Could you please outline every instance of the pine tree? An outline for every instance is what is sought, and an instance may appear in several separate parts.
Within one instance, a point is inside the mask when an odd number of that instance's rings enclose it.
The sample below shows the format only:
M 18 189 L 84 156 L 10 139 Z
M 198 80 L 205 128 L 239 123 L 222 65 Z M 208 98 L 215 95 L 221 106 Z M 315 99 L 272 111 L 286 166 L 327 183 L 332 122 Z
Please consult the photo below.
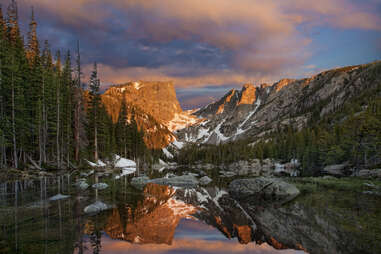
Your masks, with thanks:
M 75 145 L 74 149 L 75 149 L 74 155 L 75 161 L 79 162 L 80 158 L 80 148 L 85 144 L 84 138 L 85 132 L 84 125 L 85 115 L 83 107 L 83 100 L 84 102 L 83 94 L 83 90 L 81 80 L 82 73 L 81 68 L 81 58 L 80 54 L 79 41 L 77 43 L 77 48 L 76 71 L 76 85 L 74 88 L 74 98 L 73 96 L 74 104 L 74 141 Z
M 61 93 L 62 95 L 62 103 L 63 107 L 62 112 L 62 119 L 61 130 L 62 128 L 61 137 L 61 144 L 63 147 L 61 150 L 62 162 L 64 158 L 68 167 L 70 160 L 72 156 L 71 150 L 72 152 L 72 120 L 73 98 L 73 81 L 72 76 L 71 55 L 69 50 L 66 56 L 65 64 L 63 69 L 61 85 L 62 89 Z
M 8 16 L 7 25 L 9 40 L 13 45 L 17 45 L 18 47 L 23 46 L 23 43 L 21 38 L 19 26 L 18 21 L 18 11 L 17 2 L 14 0 L 12 0 L 9 6 L 8 7 L 7 14 Z
M 61 58 L 60 51 L 58 51 L 56 55 L 55 75 L 56 93 L 56 145 L 56 158 L 57 168 L 61 168 L 61 151 L 60 147 L 61 117 L 61 105 L 62 101 L 61 90 L 62 90 L 61 83 L 62 76 L 61 67 L 62 69 L 61 62 Z
M 89 138 L 89 140 L 93 140 L 94 158 L 96 162 L 99 158 L 98 149 L 98 132 L 99 118 L 100 104 L 101 102 L 99 93 L 100 85 L 100 81 L 98 77 L 97 65 L 98 64 L 94 63 L 94 68 L 90 77 L 89 85 L 90 91 L 90 107 L 88 111 L 89 111 L 89 123 L 93 131 L 92 135 L 93 136 Z
M 40 54 L 39 49 L 39 43 L 37 37 L 37 23 L 35 20 L 33 7 L 32 6 L 31 16 L 31 20 L 29 26 L 28 41 L 27 46 L 26 55 L 30 64 L 32 65 L 35 63 L 36 59 Z
M 7 51 L 5 50 L 8 48 L 6 44 L 6 33 L 7 27 L 4 19 L 1 4 L 0 7 L 0 120 L 1 118 L 0 125 L 0 168 L 6 167 L 6 123 L 7 119 L 5 113 L 5 103 L 4 99 L 6 95 L 5 92 L 5 88 L 3 78 L 3 65 Z

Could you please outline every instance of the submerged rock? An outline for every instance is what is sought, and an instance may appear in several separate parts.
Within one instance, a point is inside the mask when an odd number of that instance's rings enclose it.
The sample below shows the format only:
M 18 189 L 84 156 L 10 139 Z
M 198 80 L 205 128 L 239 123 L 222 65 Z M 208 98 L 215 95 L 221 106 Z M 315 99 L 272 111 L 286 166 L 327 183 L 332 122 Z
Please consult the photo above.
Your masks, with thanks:
M 67 195 L 63 195 L 59 193 L 60 194 L 58 194 L 54 196 L 49 198 L 49 201 L 55 201 L 69 198 L 71 196 Z
M 207 185 L 212 182 L 212 179 L 207 176 L 203 176 L 205 177 L 200 178 L 200 180 L 199 180 L 201 185 Z
M 148 182 L 153 183 L 154 183 L 162 185 L 168 185 L 178 187 L 183 187 L 190 188 L 197 187 L 198 183 L 199 183 L 196 177 L 192 175 L 185 175 L 181 176 L 177 176 L 170 178 L 161 178 L 153 179 Z
M 86 190 L 89 186 L 90 185 L 85 182 L 87 181 L 79 181 L 75 184 L 78 189 L 82 190 Z
M 297 196 L 300 192 L 294 185 L 287 183 L 280 179 L 276 178 L 258 177 L 259 178 L 244 179 L 240 179 L 232 181 L 229 186 L 229 192 L 234 199 L 241 200 L 245 200 L 250 202 L 261 201 L 265 200 L 276 201 L 274 200 L 285 202 L 291 200 Z
M 91 213 L 98 213 L 102 211 L 107 210 L 111 208 L 113 208 L 112 207 L 100 201 L 96 201 L 95 203 L 89 205 L 84 208 L 84 212 L 88 214 Z
M 171 186 L 180 187 L 190 188 L 197 187 L 199 183 L 196 177 L 192 175 L 185 175 L 181 176 L 176 176 L 168 178 L 163 178 L 149 179 L 149 178 L 145 176 L 141 177 L 136 177 L 131 180 L 131 184 L 135 187 L 139 189 L 143 189 L 145 185 L 149 183 L 153 183 L 161 185 L 167 185 Z
M 93 188 L 98 190 L 102 190 L 108 188 L 108 185 L 105 183 L 95 183 L 97 184 L 93 184 L 92 187 Z

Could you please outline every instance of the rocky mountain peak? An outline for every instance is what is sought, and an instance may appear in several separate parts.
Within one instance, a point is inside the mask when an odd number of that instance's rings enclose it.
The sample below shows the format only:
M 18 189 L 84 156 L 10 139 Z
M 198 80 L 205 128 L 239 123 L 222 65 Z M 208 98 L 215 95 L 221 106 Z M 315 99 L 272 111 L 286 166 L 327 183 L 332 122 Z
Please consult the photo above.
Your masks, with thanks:
M 102 101 L 107 111 L 111 116 L 115 123 L 118 119 L 123 101 L 125 101 L 127 108 L 129 118 L 133 110 L 135 113 L 135 120 L 140 130 L 143 130 L 145 143 L 148 147 L 157 149 L 165 147 L 170 143 L 174 141 L 174 136 L 172 132 L 178 129 L 184 128 L 199 121 L 196 116 L 192 116 L 190 111 L 183 111 L 177 98 L 173 82 L 136 81 L 130 82 L 120 85 L 113 86 L 107 89 L 102 96 Z
M 241 92 L 240 97 L 240 101 L 239 99 L 238 105 L 245 104 L 252 104 L 255 102 L 256 98 L 256 86 L 255 88 L 253 84 L 245 84 L 242 89 Z
M 137 82 L 129 82 L 125 84 L 111 87 L 105 91 L 104 96 L 109 96 L 117 98 L 120 100 L 123 99 L 128 103 L 137 107 L 154 117 L 157 121 L 162 122 L 169 121 L 174 118 L 175 114 L 183 111 L 177 99 L 173 82 L 167 82 L 139 81 Z M 113 115 L 114 120 L 118 116 Z

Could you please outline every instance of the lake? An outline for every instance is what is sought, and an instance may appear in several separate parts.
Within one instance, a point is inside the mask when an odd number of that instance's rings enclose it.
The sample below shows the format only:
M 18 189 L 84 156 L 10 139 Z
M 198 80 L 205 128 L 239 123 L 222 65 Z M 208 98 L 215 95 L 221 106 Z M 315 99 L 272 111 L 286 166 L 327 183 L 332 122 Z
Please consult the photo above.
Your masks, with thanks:
M 130 186 L 128 176 L 117 180 L 110 176 L 88 177 L 87 182 L 91 185 L 85 190 L 81 190 L 76 183 L 80 177 L 67 174 L 55 177 L 44 177 L 39 179 L 14 181 L 0 184 L 0 253 L 193 253 L 355 253 L 360 250 L 364 253 L 377 253 L 381 249 L 378 229 L 381 204 L 379 196 L 360 194 L 351 197 L 345 196 L 344 201 L 334 200 L 334 196 L 341 195 L 341 190 L 326 190 L 322 199 L 321 192 L 306 194 L 287 204 L 265 204 L 261 205 L 241 204 L 230 198 L 224 187 L 212 185 L 204 188 L 188 189 L 174 188 L 153 184 L 140 191 Z M 91 212 L 91 204 L 102 204 L 105 210 L 100 212 Z M 108 184 L 108 188 L 97 190 L 90 186 L 96 182 Z M 352 204 L 353 200 L 357 202 L 357 207 Z

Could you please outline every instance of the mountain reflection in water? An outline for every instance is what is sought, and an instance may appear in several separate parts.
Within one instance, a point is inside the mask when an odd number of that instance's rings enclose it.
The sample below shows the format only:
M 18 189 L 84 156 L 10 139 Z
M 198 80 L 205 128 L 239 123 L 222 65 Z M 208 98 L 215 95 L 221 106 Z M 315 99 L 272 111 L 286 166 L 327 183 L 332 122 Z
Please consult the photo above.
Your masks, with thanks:
M 130 185 L 127 178 L 119 180 L 105 176 L 101 177 L 101 182 L 107 183 L 109 187 L 97 192 L 91 187 L 85 190 L 79 190 L 75 185 L 76 180 L 69 175 L 34 180 L 20 180 L 0 184 L 0 253 L 54 254 L 83 253 L 191 253 L 305 253 L 353 254 L 362 253 L 380 253 L 381 248 L 379 214 L 381 214 L 381 198 L 376 195 L 366 195 L 361 193 L 316 186 L 316 191 L 301 195 L 296 199 L 284 205 L 242 202 L 235 200 L 223 187 L 211 186 L 192 189 L 174 188 L 160 185 L 150 184 L 141 192 Z M 97 214 L 86 214 L 83 209 L 96 201 L 100 201 L 106 204 L 110 209 Z M 91 177 L 87 179 L 90 186 L 95 181 Z M 55 200 L 50 197 L 66 197 Z
M 93 253 L 98 242 L 103 253 L 124 253 L 129 250 L 138 253 L 146 253 L 154 251 L 156 253 L 170 253 L 174 252 L 189 253 L 298 253 L 298 251 L 290 250 L 279 251 L 264 243 L 260 245 L 253 243 L 251 237 L 252 231 L 249 225 L 233 226 L 231 232 L 221 219 L 221 215 L 211 215 L 212 220 L 219 225 L 218 229 L 200 220 L 196 215 L 204 214 L 204 221 L 210 214 L 204 213 L 212 207 L 198 207 L 180 200 L 174 188 L 149 183 L 144 190 L 144 199 L 138 202 L 135 208 L 125 205 L 113 209 L 105 219 L 98 216 L 89 217 L 85 227 L 85 232 L 89 237 L 85 238 L 82 249 L 87 253 Z M 96 232 L 96 226 L 104 223 L 102 233 Z M 239 242 L 233 238 L 233 233 L 238 236 Z M 94 239 L 95 235 L 100 239 Z M 76 253 L 81 253 L 78 249 Z
M 289 250 L 276 250 L 266 243 L 259 245 L 253 242 L 246 244 L 239 244 L 236 239 L 229 240 L 216 229 L 199 221 L 187 219 L 181 219 L 176 229 L 173 241 L 170 245 L 164 244 L 133 244 L 127 241 L 115 240 L 111 238 L 106 234 L 103 234 L 101 240 L 102 249 L 101 253 L 108 254 L 137 253 L 135 254 L 166 253 L 182 253 L 186 254 L 207 253 L 213 254 L 236 253 L 271 254 L 272 253 L 286 254 L 297 253 L 304 253 L 303 251 Z M 91 246 L 91 242 L 87 240 L 85 247 L 86 247 L 84 253 L 93 253 Z

